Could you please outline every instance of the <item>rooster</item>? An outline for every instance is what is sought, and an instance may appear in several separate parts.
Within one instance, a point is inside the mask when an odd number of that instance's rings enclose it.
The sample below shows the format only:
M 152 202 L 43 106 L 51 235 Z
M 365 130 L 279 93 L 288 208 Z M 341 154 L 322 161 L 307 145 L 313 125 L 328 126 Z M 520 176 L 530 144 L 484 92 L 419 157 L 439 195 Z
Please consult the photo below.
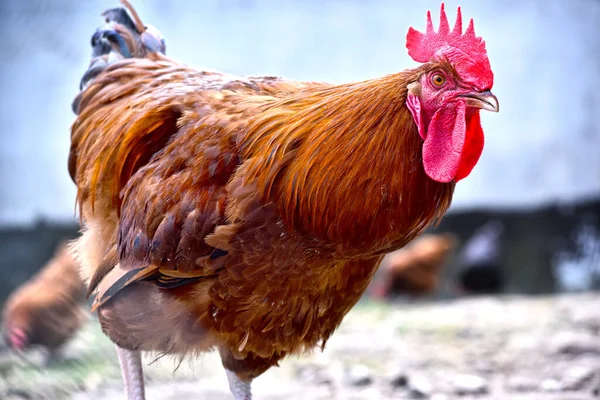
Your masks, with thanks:
M 130 24 L 113 17 L 117 12 L 106 14 L 106 27 L 97 36 L 94 58 L 103 57 L 107 65 L 82 81 L 83 91 L 73 105 L 78 115 L 72 127 L 69 172 L 77 186 L 83 234 L 75 246 L 104 333 L 116 344 L 129 400 L 145 398 L 140 352 L 145 351 L 182 356 L 218 349 L 235 400 L 251 399 L 251 381 L 286 357 L 324 344 L 364 292 L 384 255 L 404 246 L 442 216 L 449 207 L 456 182 L 468 176 L 480 157 L 484 145 L 479 110 L 498 111 L 498 101 L 491 91 L 493 76 L 483 40 L 475 35 L 472 20 L 463 35 L 460 8 L 451 31 L 442 4 L 439 31 L 434 30 L 430 13 L 425 34 L 410 28 L 407 37 L 408 52 L 421 66 L 382 78 L 341 85 L 291 81 L 274 77 L 239 77 L 212 71 L 198 71 L 167 58 L 157 46 L 159 33 L 148 31 L 126 1 L 134 20 Z M 131 40 L 119 40 L 124 28 Z
M 421 236 L 403 248 L 386 256 L 382 262 L 378 272 L 370 289 L 371 294 L 378 298 L 384 298 L 396 294 L 423 295 L 433 293 L 439 281 L 441 270 L 457 243 L 457 238 L 452 234 L 446 233 L 444 234 L 430 234 Z
M 67 243 L 63 242 L 58 247 L 52 259 L 31 279 L 11 294 L 3 310 L 3 320 L 5 341 L 12 350 L 22 351 L 32 346 L 39 345 L 47 349 L 49 353 L 49 357 L 47 361 L 51 361 L 59 348 L 77 332 L 87 319 L 87 313 L 83 306 L 86 301 L 85 290 L 85 285 L 79 276 L 78 267 L 67 247 Z

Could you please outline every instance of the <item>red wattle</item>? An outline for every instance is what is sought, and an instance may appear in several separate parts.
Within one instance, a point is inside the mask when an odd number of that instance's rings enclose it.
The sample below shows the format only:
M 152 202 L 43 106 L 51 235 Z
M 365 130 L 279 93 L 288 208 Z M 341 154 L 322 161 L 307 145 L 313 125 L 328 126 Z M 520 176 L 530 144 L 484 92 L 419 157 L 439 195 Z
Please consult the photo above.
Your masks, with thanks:
M 464 147 L 460 163 L 455 179 L 457 182 L 469 175 L 478 161 L 482 153 L 484 145 L 484 136 L 480 121 L 479 109 L 467 110 L 467 129 Z
M 424 168 L 427 175 L 432 179 L 439 182 L 447 183 L 453 180 L 457 175 L 461 161 L 467 128 L 466 117 L 466 104 L 464 100 L 458 100 L 436 111 L 429 124 L 422 151 Z

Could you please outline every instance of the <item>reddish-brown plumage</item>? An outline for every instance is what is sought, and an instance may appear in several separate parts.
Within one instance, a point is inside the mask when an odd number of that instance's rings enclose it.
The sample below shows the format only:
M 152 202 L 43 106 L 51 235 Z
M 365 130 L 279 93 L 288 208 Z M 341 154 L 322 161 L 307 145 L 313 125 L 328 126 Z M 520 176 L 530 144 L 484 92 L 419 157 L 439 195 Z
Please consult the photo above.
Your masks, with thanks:
M 456 75 L 450 63 L 433 61 L 415 69 L 373 80 L 343 85 L 289 81 L 271 77 L 242 78 L 214 72 L 199 72 L 152 52 L 151 59 L 132 58 L 111 64 L 91 82 L 77 100 L 78 117 L 72 128 L 70 172 L 77 185 L 84 233 L 77 247 L 83 263 L 83 273 L 97 293 L 95 303 L 104 332 L 122 348 L 177 354 L 196 353 L 219 347 L 226 367 L 247 380 L 261 373 L 287 354 L 299 352 L 324 343 L 364 292 L 384 254 L 404 246 L 445 213 L 451 202 L 455 182 L 437 183 L 424 173 L 421 151 L 423 143 L 406 102 L 410 86 L 435 69 Z
M 41 345 L 52 351 L 56 349 L 72 337 L 87 319 L 87 313 L 83 306 L 85 302 L 85 285 L 79 276 L 78 266 L 67 248 L 67 243 L 61 243 L 52 259 L 35 275 L 28 281 L 11 294 L 5 305 L 3 312 L 4 335 L 9 346 L 21 350 L 33 345 Z

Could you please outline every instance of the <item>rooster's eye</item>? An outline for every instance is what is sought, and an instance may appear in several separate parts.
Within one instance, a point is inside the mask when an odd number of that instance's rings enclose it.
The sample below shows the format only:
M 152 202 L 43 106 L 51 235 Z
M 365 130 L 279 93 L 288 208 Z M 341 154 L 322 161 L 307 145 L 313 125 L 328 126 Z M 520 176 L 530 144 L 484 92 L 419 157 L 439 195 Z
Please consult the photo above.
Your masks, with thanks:
M 436 74 L 432 76 L 432 81 L 435 86 L 441 87 L 446 82 L 446 78 L 441 74 Z

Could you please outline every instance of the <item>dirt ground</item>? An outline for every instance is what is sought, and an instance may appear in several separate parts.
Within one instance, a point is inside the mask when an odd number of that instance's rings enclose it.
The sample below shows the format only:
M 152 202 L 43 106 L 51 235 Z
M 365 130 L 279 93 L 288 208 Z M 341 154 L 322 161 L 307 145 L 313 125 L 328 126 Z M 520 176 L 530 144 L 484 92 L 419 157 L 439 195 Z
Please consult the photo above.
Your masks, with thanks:
M 369 302 L 360 303 L 348 316 L 329 342 L 325 351 L 288 359 L 256 380 L 252 386 L 257 400 L 294 399 L 321 400 L 330 399 L 418 399 L 449 400 L 453 399 L 576 400 L 600 398 L 600 293 L 548 297 L 522 297 L 480 298 L 422 303 L 396 303 L 391 305 Z M 0 349 L 0 399 L 46 399 L 103 400 L 124 399 L 117 360 L 111 344 L 101 333 L 95 320 L 91 322 L 64 350 L 62 359 L 42 368 L 43 353 L 33 351 L 23 358 Z M 185 362 L 174 372 L 176 364 L 173 360 L 161 359 L 151 364 L 153 357 L 146 357 L 147 399 L 152 400 L 231 399 L 224 372 L 216 354 L 209 354 L 199 359 Z

